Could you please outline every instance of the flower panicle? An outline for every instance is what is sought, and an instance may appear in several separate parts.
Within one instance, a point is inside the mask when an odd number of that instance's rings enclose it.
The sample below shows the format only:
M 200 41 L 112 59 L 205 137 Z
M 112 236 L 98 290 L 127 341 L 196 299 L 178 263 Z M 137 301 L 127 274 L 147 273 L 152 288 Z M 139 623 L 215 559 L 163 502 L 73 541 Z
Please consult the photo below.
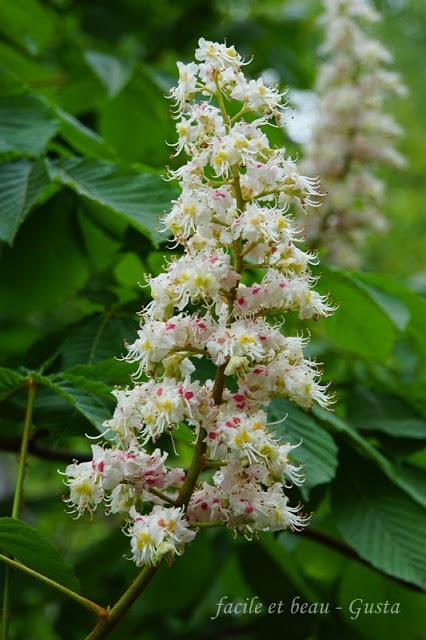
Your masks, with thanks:
M 403 131 L 384 109 L 387 96 L 404 96 L 408 92 L 399 75 L 389 68 L 393 57 L 381 43 L 370 36 L 371 27 L 380 17 L 370 0 L 324 0 L 324 11 L 321 22 L 325 32 L 324 42 L 320 49 L 323 59 L 318 72 L 316 91 L 318 102 L 317 115 L 310 140 L 306 142 L 304 169 L 320 176 L 322 186 L 327 195 L 319 214 L 302 221 L 310 246 L 324 246 L 331 262 L 343 267 L 358 268 L 362 261 L 362 249 L 369 234 L 386 232 L 387 222 L 383 213 L 385 193 L 385 183 L 375 174 L 381 165 L 402 169 L 406 162 L 395 146 Z
M 197 523 L 220 523 L 251 539 L 259 531 L 300 530 L 309 523 L 300 506 L 291 506 L 285 492 L 289 486 L 302 484 L 305 470 L 293 456 L 294 446 L 281 438 L 286 420 L 268 424 L 267 409 L 273 397 L 282 396 L 305 408 L 329 403 L 326 385 L 321 384 L 318 366 L 303 354 L 309 338 L 284 334 L 283 319 L 287 313 L 296 313 L 302 321 L 329 315 L 333 310 L 326 298 L 315 291 L 316 278 L 309 272 L 317 257 L 301 248 L 302 238 L 293 213 L 315 204 L 321 196 L 317 180 L 302 175 L 295 160 L 285 155 L 285 150 L 271 146 L 264 128 L 281 117 L 284 93 L 260 80 L 247 79 L 243 71 L 246 63 L 234 47 L 200 39 L 193 63 L 178 63 L 179 84 L 170 92 L 176 106 L 177 154 L 186 154 L 188 161 L 171 175 L 180 183 L 180 194 L 163 218 L 163 225 L 180 251 L 158 276 L 147 278 L 153 300 L 140 312 L 140 327 L 124 358 L 136 365 L 132 386 L 113 390 L 117 403 L 113 416 L 103 424 L 109 446 L 92 445 L 93 461 L 67 466 L 66 473 L 70 494 L 67 502 L 77 515 L 91 513 L 103 502 L 108 514 L 124 514 L 134 562 L 138 565 L 157 565 L 163 558 L 181 554 L 196 533 Z M 184 425 L 190 428 L 196 441 L 201 443 L 201 455 L 216 471 L 205 471 L 186 496 L 191 474 L 167 464 L 167 454 L 155 446 Z M 208 361 L 216 379 L 198 380 L 200 358 Z

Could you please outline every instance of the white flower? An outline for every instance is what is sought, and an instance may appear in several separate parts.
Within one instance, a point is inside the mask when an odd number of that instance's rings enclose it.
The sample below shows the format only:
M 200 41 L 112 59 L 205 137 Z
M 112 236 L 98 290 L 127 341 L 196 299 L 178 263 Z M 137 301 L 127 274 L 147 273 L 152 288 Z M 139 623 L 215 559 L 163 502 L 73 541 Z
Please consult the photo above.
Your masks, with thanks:
M 138 337 L 133 344 L 127 346 L 128 352 L 126 359 L 131 362 L 139 362 L 138 372 L 137 370 L 135 377 L 139 376 L 143 371 L 148 371 L 155 365 L 163 360 L 171 351 L 180 349 L 184 350 L 189 343 L 190 337 L 190 331 L 189 326 L 192 319 L 179 315 L 169 319 L 168 321 L 159 321 L 147 319 L 138 332 Z
M 178 86 L 172 89 L 171 95 L 181 107 L 192 97 L 195 91 L 197 82 L 198 64 L 192 63 L 186 65 L 179 61 L 177 64 L 179 72 L 179 79 Z
M 222 250 L 215 253 L 201 252 L 195 256 L 185 256 L 171 263 L 167 272 L 149 280 L 153 301 L 145 308 L 152 318 L 162 319 L 167 315 L 169 310 L 176 308 L 181 312 L 190 302 L 194 303 L 201 299 L 221 302 L 220 290 L 229 291 L 235 286 L 239 276 L 231 267 L 230 256 Z
M 244 102 L 247 109 L 253 111 L 260 113 L 264 112 L 269 113 L 279 112 L 282 108 L 283 98 L 284 94 L 279 92 L 278 87 L 265 85 L 263 79 L 235 82 L 235 87 L 230 91 L 233 98 Z
M 85 512 L 93 513 L 98 505 L 102 502 L 104 495 L 104 491 L 97 475 L 92 466 L 92 463 L 88 462 L 79 464 L 75 463 L 67 466 L 65 473 L 68 479 L 64 482 L 68 485 L 70 492 L 69 498 L 65 499 L 64 502 L 71 507 L 69 513 L 76 514 L 77 519 Z
M 243 62 L 241 56 L 238 54 L 233 46 L 229 46 L 206 40 L 205 38 L 199 38 L 198 47 L 195 51 L 195 58 L 199 61 L 207 63 L 216 69 L 221 70 L 225 69 L 227 67 L 239 67 Z
M 135 488 L 127 484 L 118 484 L 111 493 L 108 499 L 108 504 L 109 506 L 108 513 L 115 514 L 128 514 L 130 510 L 134 505 L 137 494 Z
M 202 487 L 194 492 L 188 506 L 187 515 L 190 522 L 227 521 L 227 509 L 223 501 L 223 497 L 220 489 L 206 482 L 202 482 Z
M 121 451 L 116 449 L 106 449 L 98 445 L 92 445 L 92 468 L 93 470 L 99 478 L 103 489 L 108 490 L 114 489 L 121 481 L 123 478 L 123 457 Z
M 195 532 L 188 528 L 182 509 L 162 507 L 156 505 L 152 510 L 150 514 L 141 516 L 133 507 L 130 512 L 131 522 L 127 532 L 131 539 L 132 557 L 137 566 L 145 565 L 154 566 L 166 555 L 181 555 L 185 544 L 189 543 L 195 536 Z
M 270 531 L 279 531 L 283 529 L 289 529 L 293 531 L 300 531 L 308 524 L 310 517 L 301 513 L 301 506 L 292 507 L 288 504 L 289 498 L 283 493 L 281 484 L 277 483 L 268 489 L 265 498 L 265 513 L 261 513 L 258 524 L 259 528 L 266 529 Z

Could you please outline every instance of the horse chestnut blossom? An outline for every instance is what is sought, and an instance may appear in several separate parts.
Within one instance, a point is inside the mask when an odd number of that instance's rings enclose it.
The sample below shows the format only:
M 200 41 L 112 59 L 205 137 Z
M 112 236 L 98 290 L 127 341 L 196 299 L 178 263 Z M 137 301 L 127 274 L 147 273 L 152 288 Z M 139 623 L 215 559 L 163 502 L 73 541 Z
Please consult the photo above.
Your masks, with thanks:
M 369 0 L 324 0 L 325 14 L 321 17 L 325 31 L 325 41 L 320 52 L 326 57 L 319 70 L 316 91 L 319 97 L 318 115 L 314 124 L 312 138 L 306 143 L 304 169 L 320 176 L 322 187 L 327 193 L 327 199 L 318 216 L 308 219 L 304 227 L 310 246 L 324 246 L 331 261 L 344 267 L 357 267 L 360 263 L 362 245 L 370 233 L 385 231 L 387 224 L 382 212 L 384 199 L 384 183 L 374 173 L 381 164 L 401 169 L 405 161 L 395 147 L 395 142 L 402 132 L 392 117 L 384 112 L 384 102 L 389 95 L 405 96 L 406 90 L 398 74 L 389 69 L 392 59 L 390 52 L 379 42 L 366 35 L 367 27 L 381 18 Z
M 303 319 L 329 315 L 331 308 L 324 297 L 314 290 L 315 281 L 308 268 L 317 258 L 299 248 L 300 234 L 290 213 L 316 203 L 319 195 L 317 182 L 300 174 L 295 162 L 269 143 L 266 130 L 282 117 L 283 96 L 276 87 L 246 78 L 242 70 L 245 63 L 233 47 L 200 39 L 193 63 L 178 63 L 179 83 L 170 93 L 176 105 L 177 132 L 176 153 L 187 153 L 187 162 L 169 176 L 180 183 L 181 193 L 163 219 L 165 229 L 173 235 L 176 253 L 160 276 L 148 278 L 153 300 L 140 312 L 141 324 L 135 341 L 127 346 L 126 360 L 137 364 L 132 386 L 113 391 L 117 404 L 113 417 L 104 423 L 105 446 L 93 445 L 93 461 L 68 465 L 66 472 L 70 493 L 67 503 L 77 517 L 88 511 L 91 515 L 102 502 L 109 513 L 122 515 L 135 564 L 156 566 L 162 559 L 181 554 L 201 526 L 225 526 L 250 539 L 260 531 L 300 530 L 309 522 L 300 505 L 291 506 L 285 491 L 290 485 L 303 483 L 303 472 L 291 455 L 296 445 L 280 440 L 267 420 L 267 407 L 274 395 L 285 397 L 308 409 L 315 402 L 328 406 L 327 388 L 320 383 L 318 364 L 303 355 L 307 339 L 282 332 L 282 314 L 295 312 Z M 171 439 L 184 422 L 194 435 L 193 459 L 187 470 L 166 465 L 168 455 L 155 444 L 168 433 Z M 200 382 L 200 360 L 208 359 L 215 376 Z

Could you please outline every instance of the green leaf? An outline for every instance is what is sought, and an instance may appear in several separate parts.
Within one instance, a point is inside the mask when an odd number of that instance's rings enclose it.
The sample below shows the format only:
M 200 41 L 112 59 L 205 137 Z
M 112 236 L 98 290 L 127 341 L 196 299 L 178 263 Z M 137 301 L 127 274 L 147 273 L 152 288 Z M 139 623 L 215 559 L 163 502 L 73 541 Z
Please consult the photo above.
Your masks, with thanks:
M 384 290 L 374 285 L 365 278 L 363 273 L 358 274 L 351 274 L 349 277 L 359 288 L 364 290 L 372 300 L 374 300 L 377 304 L 388 316 L 392 320 L 394 324 L 400 331 L 404 331 L 410 320 L 410 313 L 405 303 L 400 299 L 388 293 Z
M 2 367 L 0 367 L 0 401 L 6 397 L 16 389 L 22 386 L 25 382 L 26 378 L 21 374 L 14 370 Z
M 373 467 L 351 458 L 340 466 L 340 471 L 332 487 L 333 513 L 336 519 L 337 526 L 346 542 L 375 567 L 391 575 L 424 588 L 426 587 L 426 558 L 424 552 L 424 534 L 426 526 L 426 512 Z
M 125 86 L 131 77 L 133 66 L 129 61 L 124 61 L 107 54 L 94 51 L 86 51 L 84 55 L 89 66 L 107 90 L 110 97 L 117 95 Z
M 331 427 L 334 432 L 343 436 L 350 445 L 364 456 L 376 464 L 384 473 L 390 481 L 404 491 L 420 504 L 424 504 L 425 497 L 421 495 L 421 479 L 407 466 L 396 466 L 348 423 L 334 414 L 324 410 L 319 407 L 314 407 L 313 412 L 319 421 Z
M 129 224 L 145 235 L 154 240 L 163 240 L 167 237 L 158 232 L 160 215 L 170 206 L 170 202 L 176 195 L 174 188 L 157 174 L 143 173 L 123 173 L 114 166 L 95 160 L 75 158 L 71 158 L 50 163 L 50 172 L 53 179 L 68 187 L 89 200 L 107 207 L 112 210 Z
M 282 420 L 286 415 L 286 419 L 272 428 L 282 437 L 287 439 L 293 444 L 302 443 L 299 447 L 292 452 L 292 456 L 299 462 L 303 464 L 306 475 L 306 486 L 310 488 L 330 481 L 335 475 L 337 467 L 337 447 L 331 435 L 326 431 L 308 414 L 304 412 L 288 400 L 281 398 L 277 398 L 272 401 L 269 410 L 269 417 L 270 421 Z
M 426 508 L 426 472 L 419 468 L 407 465 L 401 465 L 396 468 L 395 473 L 395 483 L 409 495 L 414 500 L 419 504 Z
M 76 151 L 100 160 L 112 160 L 116 159 L 117 154 L 110 144 L 105 141 L 102 137 L 84 125 L 78 120 L 58 107 L 52 107 L 56 116 L 60 123 L 60 132 L 62 136 Z
M 47 46 L 55 34 L 55 15 L 45 6 L 43 6 L 35 0 L 14 0 L 14 2 L 6 2 L 0 4 L 0 32 L 4 34 L 7 39 L 12 40 L 32 54 L 38 54 L 43 48 Z
M 9 96 L 22 94 L 25 90 L 25 87 L 22 83 L 12 71 L 6 67 L 0 64 L 0 96 Z
M 340 349 L 367 358 L 371 358 L 382 362 L 387 360 L 391 354 L 400 331 L 400 327 L 402 320 L 402 312 L 399 306 L 397 311 L 389 304 L 385 305 L 383 297 L 380 299 L 352 274 L 327 267 L 319 282 L 319 287 L 322 292 L 331 293 L 333 303 L 337 304 L 338 308 L 332 316 L 318 325 L 318 331 Z
M 0 547 L 2 551 L 14 557 L 27 566 L 36 571 L 74 591 L 80 591 L 79 583 L 72 567 L 61 555 L 54 546 L 43 538 L 37 530 L 22 521 L 3 516 L 0 520 Z
M 141 283 L 143 280 L 143 275 L 146 271 L 144 265 L 138 255 L 132 252 L 125 252 L 117 263 L 114 268 L 114 275 L 118 283 L 124 287 L 129 288 L 139 288 Z
M 409 407 L 404 401 L 393 395 L 358 387 L 351 392 L 348 403 L 348 417 L 357 429 L 362 430 L 383 432 L 392 437 L 417 438 L 426 438 L 426 420 Z
M 165 142 L 175 140 L 176 134 L 170 114 L 170 101 L 164 98 L 165 91 L 159 88 L 146 71 L 139 63 L 136 71 L 131 80 L 123 91 L 105 104 L 100 114 L 99 125 L 101 135 L 110 142 L 124 160 L 128 162 L 139 162 L 162 168 L 170 162 L 170 149 Z
M 133 342 L 138 326 L 136 319 L 133 315 L 115 317 L 108 313 L 93 316 L 80 325 L 73 331 L 69 335 L 64 342 L 60 351 L 63 357 L 63 368 L 67 369 L 77 365 L 95 365 L 100 362 L 119 356 L 124 351 L 124 344 L 125 338 Z
M 106 384 L 113 385 L 125 385 L 130 383 L 130 375 L 136 371 L 135 364 L 126 362 L 115 358 L 110 358 L 97 362 L 97 364 L 89 365 L 79 364 L 72 367 L 66 372 L 74 375 L 81 376 L 87 379 L 100 381 Z
M 8 44 L 0 38 L 0 65 L 12 73 L 22 83 L 47 83 L 51 82 L 53 78 L 57 79 L 59 75 L 56 69 L 52 67 L 52 63 L 46 64 L 47 63 L 36 62 L 34 58 L 30 58 L 26 53 L 19 50 L 15 47 Z M 9 91 L 6 95 L 12 95 Z M 18 92 L 14 91 L 12 93 L 16 94 Z
M 426 362 L 426 333 L 424 329 L 426 322 L 426 300 L 415 292 L 401 285 L 393 279 L 375 274 L 370 274 L 364 273 L 357 276 L 364 282 L 372 286 L 404 304 L 408 310 L 410 315 L 409 321 L 404 332 L 413 340 L 415 347 L 415 352 L 419 359 L 419 365 L 423 367 L 423 373 L 425 376 Z
M 83 252 L 74 219 L 75 200 L 70 193 L 62 192 L 37 209 L 25 222 L 16 238 L 13 249 L 5 247 L 2 254 L 2 267 L 0 271 L 0 307 L 9 313 L 15 323 L 24 321 L 22 314 L 48 310 L 50 327 L 58 311 L 58 305 L 66 301 L 73 300 L 73 296 L 85 285 L 89 274 L 88 261 Z
M 20 160 L 13 163 L 0 165 L 0 209 L 2 213 L 0 220 L 0 239 L 12 244 L 18 230 L 32 206 L 36 204 L 45 187 L 49 184 L 49 178 L 44 160 L 38 160 L 34 162 L 27 160 Z
M 49 141 L 55 134 L 59 125 L 48 108 L 35 98 L 29 95 L 0 97 L 0 154 L 24 155 L 34 157 L 40 155 L 45 149 Z
M 48 376 L 35 375 L 36 381 L 46 386 L 63 398 L 68 402 L 93 425 L 99 430 L 103 430 L 102 427 L 103 422 L 111 417 L 112 396 L 110 387 L 98 381 L 90 380 L 83 377 L 68 373 Z

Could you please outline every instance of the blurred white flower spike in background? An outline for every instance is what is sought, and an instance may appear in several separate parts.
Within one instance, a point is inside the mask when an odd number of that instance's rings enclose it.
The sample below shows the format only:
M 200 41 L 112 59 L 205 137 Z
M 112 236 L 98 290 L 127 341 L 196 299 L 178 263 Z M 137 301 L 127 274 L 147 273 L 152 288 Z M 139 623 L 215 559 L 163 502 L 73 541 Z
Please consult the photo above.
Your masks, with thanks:
M 318 182 L 299 173 L 296 162 L 268 143 L 267 128 L 281 121 L 283 97 L 276 86 L 245 78 L 242 68 L 246 64 L 233 47 L 200 39 L 194 62 L 178 65 L 179 83 L 170 93 L 176 107 L 177 133 L 176 153 L 185 152 L 189 161 L 169 176 L 178 181 L 182 192 L 162 221 L 166 230 L 172 233 L 177 254 L 158 277 L 148 278 L 153 300 L 141 313 L 141 326 L 134 343 L 127 346 L 127 360 L 138 365 L 133 386 L 113 391 L 118 403 L 112 418 L 105 423 L 105 446 L 93 445 L 93 462 L 69 465 L 66 472 L 70 493 L 67 503 L 73 514 L 92 513 L 103 502 L 108 513 L 121 513 L 125 518 L 124 532 L 130 537 L 132 558 L 139 565 L 157 565 L 163 558 L 181 554 L 201 526 L 226 526 L 250 539 L 259 531 L 300 530 L 309 522 L 300 505 L 291 506 L 285 491 L 290 485 L 304 482 L 301 467 L 293 461 L 292 451 L 299 443 L 280 441 L 268 421 L 266 410 L 273 396 L 283 396 L 308 409 L 315 402 L 327 407 L 329 400 L 326 387 L 321 384 L 318 364 L 303 355 L 307 339 L 282 333 L 282 315 L 293 311 L 302 319 L 326 317 L 332 310 L 325 298 L 315 291 L 309 265 L 316 262 L 316 255 L 302 251 L 294 216 L 309 205 L 316 205 L 319 197 Z M 194 435 L 193 459 L 187 470 L 166 466 L 168 454 L 155 447 L 158 440 L 174 434 L 185 423 Z M 203 357 L 211 362 L 212 379 L 199 380 L 198 367 Z
M 330 262 L 344 267 L 355 268 L 361 266 L 365 239 L 372 233 L 381 233 L 387 229 L 387 221 L 383 213 L 385 187 L 376 170 L 384 164 L 401 170 L 405 163 L 395 144 L 402 131 L 385 109 L 386 98 L 393 95 L 404 96 L 407 92 L 398 74 L 389 69 L 393 57 L 382 44 L 369 36 L 380 17 L 370 0 L 324 0 L 324 12 L 320 21 L 324 32 L 324 42 L 320 50 L 323 60 L 318 73 L 316 91 L 318 98 L 317 113 L 310 138 L 306 141 L 304 169 L 320 177 L 321 186 L 327 197 L 318 216 L 313 216 L 304 223 L 307 239 L 312 247 L 325 247 Z

